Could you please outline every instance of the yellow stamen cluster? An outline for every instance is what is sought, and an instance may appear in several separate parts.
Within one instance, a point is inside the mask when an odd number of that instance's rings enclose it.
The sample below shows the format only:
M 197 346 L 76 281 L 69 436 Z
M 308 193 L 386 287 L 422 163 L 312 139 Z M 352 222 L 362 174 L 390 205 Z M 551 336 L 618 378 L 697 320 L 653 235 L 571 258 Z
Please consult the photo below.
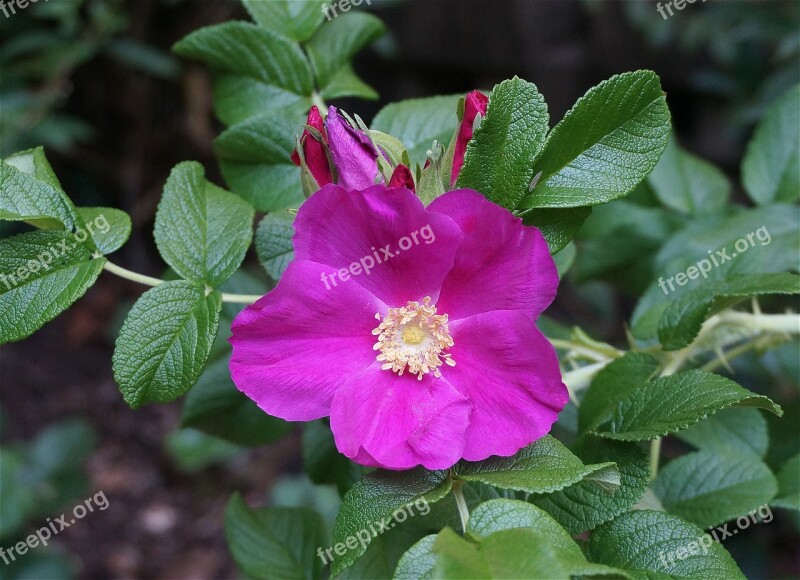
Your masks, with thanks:
M 445 364 L 455 367 L 455 362 L 448 353 L 443 355 L 443 351 L 453 346 L 453 340 L 449 333 L 447 314 L 437 315 L 435 306 L 430 305 L 431 297 L 425 297 L 422 302 L 410 301 L 406 306 L 398 308 L 390 308 L 382 321 L 380 313 L 375 315 L 376 319 L 381 321 L 378 327 L 371 332 L 379 338 L 373 349 L 381 351 L 376 358 L 383 363 L 381 369 L 395 372 L 402 375 L 406 368 L 420 380 L 430 371 L 437 377 L 441 376 L 440 365 Z

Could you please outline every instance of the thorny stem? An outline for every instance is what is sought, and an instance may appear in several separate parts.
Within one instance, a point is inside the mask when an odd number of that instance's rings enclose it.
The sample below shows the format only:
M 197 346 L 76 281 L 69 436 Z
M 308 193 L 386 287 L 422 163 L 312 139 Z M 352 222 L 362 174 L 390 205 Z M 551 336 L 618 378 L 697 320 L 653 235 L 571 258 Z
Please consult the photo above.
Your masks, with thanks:
M 136 282 L 148 286 L 156 286 L 165 282 L 164 280 L 136 273 L 116 265 L 108 261 L 104 264 L 104 269 L 122 278 Z M 223 303 L 252 304 L 262 297 L 259 295 L 248 295 L 225 293 L 221 293 Z

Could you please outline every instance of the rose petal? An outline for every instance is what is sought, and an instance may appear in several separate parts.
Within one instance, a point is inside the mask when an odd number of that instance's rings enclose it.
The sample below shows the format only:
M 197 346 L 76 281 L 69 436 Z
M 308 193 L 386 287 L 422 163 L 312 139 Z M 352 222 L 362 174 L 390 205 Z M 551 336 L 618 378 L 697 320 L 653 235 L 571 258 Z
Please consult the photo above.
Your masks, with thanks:
M 420 465 L 428 469 L 444 469 L 453 465 L 461 456 L 465 430 L 473 407 L 462 395 L 446 382 L 427 376 L 421 381 L 410 375 L 399 376 L 391 371 L 382 370 L 377 363 L 369 369 L 351 379 L 336 392 L 331 408 L 331 426 L 338 449 L 345 455 L 363 464 L 392 469 L 407 469 Z
M 445 279 L 437 306 L 440 313 L 447 313 L 452 320 L 494 310 L 523 310 L 535 318 L 549 306 L 556 294 L 559 281 L 555 265 L 542 234 L 535 227 L 525 226 L 507 210 L 490 202 L 477 192 L 470 190 L 455 190 L 438 197 L 428 207 L 429 211 L 442 213 L 452 218 L 460 227 L 465 237 L 456 255 L 453 269 Z
M 466 442 L 463 458 L 475 462 L 493 455 L 509 456 L 548 433 L 568 399 L 568 392 L 562 380 L 555 350 L 526 314 L 519 312 L 507 311 L 486 313 L 454 322 L 449 326 L 455 344 L 449 351 L 457 365 L 442 369 L 443 378 L 469 399 L 474 408 L 466 434 Z
M 349 192 L 339 186 L 326 186 L 310 197 L 301 207 L 295 221 L 295 256 L 300 259 L 323 263 L 339 271 L 335 281 L 338 285 L 347 284 L 354 280 L 392 307 L 404 306 L 407 302 L 429 296 L 435 301 L 445 277 L 452 266 L 454 256 L 461 239 L 461 233 L 454 221 L 440 213 L 427 212 L 419 199 L 411 191 L 377 186 L 358 192 Z
M 293 421 L 307 421 L 328 415 L 334 393 L 349 377 L 359 373 L 375 362 L 374 337 L 370 332 L 378 325 L 374 314 L 385 311 L 387 306 L 355 282 L 327 288 L 321 280 L 321 274 L 332 275 L 331 268 L 313 262 L 293 261 L 275 289 L 239 314 L 233 322 L 230 341 L 233 346 L 230 368 L 234 384 L 270 415 Z

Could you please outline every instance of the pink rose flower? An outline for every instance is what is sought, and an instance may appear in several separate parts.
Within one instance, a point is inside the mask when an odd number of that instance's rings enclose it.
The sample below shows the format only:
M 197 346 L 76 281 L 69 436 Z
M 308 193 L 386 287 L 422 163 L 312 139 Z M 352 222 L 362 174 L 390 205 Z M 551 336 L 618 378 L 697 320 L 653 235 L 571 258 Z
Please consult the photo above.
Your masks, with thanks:
M 300 207 L 295 223 L 295 258 L 274 290 L 240 313 L 233 323 L 231 371 L 235 384 L 267 413 L 292 421 L 308 421 L 329 415 L 338 450 L 360 464 L 402 470 L 421 465 L 428 469 L 446 469 L 462 458 L 475 461 L 494 455 L 508 456 L 548 433 L 568 399 L 554 349 L 534 323 L 555 297 L 558 281 L 556 268 L 541 233 L 471 189 L 446 192 L 427 207 L 410 191 L 377 186 L 354 192 L 330 184 L 313 195 Z

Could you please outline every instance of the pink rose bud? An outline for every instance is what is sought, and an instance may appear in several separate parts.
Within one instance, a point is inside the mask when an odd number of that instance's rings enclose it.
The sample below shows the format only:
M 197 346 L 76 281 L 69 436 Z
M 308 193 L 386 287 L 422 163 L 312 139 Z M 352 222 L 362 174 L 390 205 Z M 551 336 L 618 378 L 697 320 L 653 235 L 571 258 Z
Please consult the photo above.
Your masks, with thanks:
M 304 158 L 302 162 L 297 149 L 292 153 L 291 161 L 300 167 L 303 161 L 320 188 L 333 182 L 333 178 L 326 151 L 324 142 L 320 142 L 318 137 L 310 132 L 308 127 L 314 128 L 325 140 L 325 128 L 323 120 L 317 107 L 312 105 L 308 115 L 307 126 L 304 130 L 300 140 Z
M 383 177 L 380 172 L 377 161 L 380 153 L 368 135 L 361 130 L 354 128 L 341 114 L 335 107 L 331 106 L 325 122 L 327 132 L 328 146 L 337 176 L 337 184 L 349 190 L 362 190 L 379 183 L 383 183 Z
M 462 119 L 455 147 L 451 178 L 451 187 L 455 184 L 463 165 L 468 142 L 472 139 L 475 120 L 478 115 L 485 117 L 489 100 L 487 96 L 476 90 L 468 94 L 465 99 L 464 115 Z
M 409 168 L 405 165 L 399 164 L 394 170 L 388 184 L 388 188 L 405 188 L 413 192 L 415 191 L 415 186 L 412 174 Z

